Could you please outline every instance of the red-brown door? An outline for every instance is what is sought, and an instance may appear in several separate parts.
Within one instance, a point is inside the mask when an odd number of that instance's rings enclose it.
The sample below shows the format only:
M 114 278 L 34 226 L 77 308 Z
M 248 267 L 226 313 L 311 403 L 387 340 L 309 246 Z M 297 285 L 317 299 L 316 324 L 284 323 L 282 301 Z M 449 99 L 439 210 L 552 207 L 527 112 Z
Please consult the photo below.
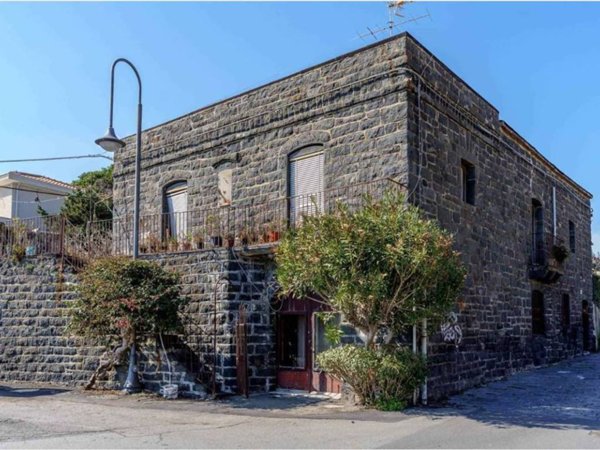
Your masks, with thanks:
M 316 301 L 308 300 L 285 299 L 278 315 L 278 327 L 277 331 L 278 341 L 277 361 L 278 365 L 278 386 L 282 388 L 324 392 L 340 392 L 341 387 L 339 382 L 316 368 L 314 363 L 315 347 L 314 337 L 317 330 L 317 313 L 327 309 L 326 305 Z

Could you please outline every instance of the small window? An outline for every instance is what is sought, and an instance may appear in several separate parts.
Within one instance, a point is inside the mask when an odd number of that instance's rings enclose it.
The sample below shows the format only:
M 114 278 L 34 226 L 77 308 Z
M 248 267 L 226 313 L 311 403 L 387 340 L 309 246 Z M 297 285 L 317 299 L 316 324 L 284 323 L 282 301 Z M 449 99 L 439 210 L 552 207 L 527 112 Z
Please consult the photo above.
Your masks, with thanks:
M 231 205 L 232 201 L 232 168 L 226 168 L 219 170 L 218 175 L 218 184 L 219 202 L 219 206 L 227 206 Z
M 532 333 L 536 335 L 545 335 L 544 301 L 543 294 L 539 291 L 532 291 Z
M 462 200 L 467 203 L 473 205 L 475 204 L 475 185 L 476 181 L 475 174 L 475 169 L 474 165 L 462 159 L 461 164 L 462 186 Z
M 164 191 L 164 216 L 165 237 L 179 239 L 184 238 L 187 232 L 187 182 L 183 181 L 178 181 L 167 186 Z
M 574 222 L 570 221 L 569 222 L 569 235 L 570 251 L 575 254 L 576 245 L 576 241 L 575 226 Z
M 570 324 L 570 298 L 568 294 L 563 294 L 561 306 L 561 326 L 563 335 L 567 335 Z

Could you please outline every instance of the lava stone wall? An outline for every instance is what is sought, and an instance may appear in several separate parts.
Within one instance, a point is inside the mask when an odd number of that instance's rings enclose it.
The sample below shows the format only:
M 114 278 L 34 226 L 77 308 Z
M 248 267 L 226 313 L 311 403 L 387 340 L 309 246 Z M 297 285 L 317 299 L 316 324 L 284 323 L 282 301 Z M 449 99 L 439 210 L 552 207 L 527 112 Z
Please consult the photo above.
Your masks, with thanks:
M 273 294 L 272 267 L 268 262 L 245 259 L 230 249 L 215 250 L 148 256 L 143 258 L 158 262 L 169 270 L 177 271 L 181 277 L 182 294 L 188 297 L 190 301 L 183 316 L 185 331 L 184 336 L 168 336 L 166 344 L 173 363 L 183 367 L 180 372 L 185 372 L 212 390 L 212 375 L 215 370 L 217 393 L 235 393 L 237 388 L 236 373 L 236 325 L 240 318 L 240 308 L 245 309 L 247 328 L 247 348 L 249 385 L 255 391 L 269 391 L 275 386 L 275 355 L 274 314 L 270 307 Z M 155 381 L 146 376 L 149 382 L 159 383 L 166 381 L 164 374 L 158 374 Z M 150 373 L 157 362 L 149 362 Z
M 592 301 L 591 266 L 590 195 L 559 171 L 498 117 L 499 112 L 414 40 L 407 39 L 407 62 L 421 78 L 415 77 L 410 94 L 409 154 L 411 165 L 410 182 L 415 195 L 410 199 L 455 235 L 456 244 L 468 269 L 466 287 L 457 309 L 463 340 L 458 346 L 441 342 L 439 330 L 429 330 L 434 334 L 430 350 L 430 388 L 432 397 L 440 397 L 503 376 L 527 367 L 550 363 L 582 352 L 582 300 Z M 576 232 L 576 252 L 570 254 L 565 264 L 563 276 L 557 284 L 549 285 L 530 280 L 528 271 L 532 245 L 532 198 L 539 200 L 544 206 L 544 232 L 552 233 L 552 187 L 556 189 L 557 235 L 569 246 L 569 220 L 574 221 Z M 532 334 L 531 296 L 534 288 L 544 294 L 546 334 L 542 336 Z M 461 158 L 474 165 L 476 176 L 476 196 L 474 205 L 465 203 L 462 198 Z M 561 300 L 564 293 L 570 296 L 570 328 L 565 337 L 561 331 Z
M 96 369 L 105 348 L 69 335 L 67 328 L 69 317 L 68 310 L 70 303 L 76 299 L 77 276 L 68 265 L 62 266 L 58 257 L 28 257 L 20 262 L 14 262 L 10 259 L 0 259 L 0 380 L 10 382 L 51 383 L 82 387 Z M 167 336 L 164 341 L 166 352 L 162 351 L 160 343 L 152 340 L 143 343 L 140 354 L 140 376 L 147 389 L 157 391 L 169 381 L 179 385 L 181 396 L 200 397 L 205 395 L 204 387 L 196 382 L 202 373 L 201 367 L 212 372 L 212 366 L 206 367 L 207 361 L 193 359 L 183 337 Z M 98 387 L 113 389 L 121 387 L 126 375 L 126 365 L 118 368 L 98 383 Z M 186 292 L 204 289 L 211 275 L 208 271 L 204 285 L 196 279 L 182 278 L 187 284 L 183 287 Z M 203 331 L 201 322 L 188 329 L 192 346 L 202 340 Z M 192 295 L 188 314 L 202 312 L 201 298 Z M 166 363 L 167 355 L 173 363 L 170 373 Z
M 162 213 L 162 194 L 166 185 L 176 180 L 185 180 L 188 184 L 188 210 L 218 207 L 217 175 L 219 167 L 226 165 L 233 169 L 233 206 L 254 205 L 287 196 L 288 153 L 311 144 L 323 145 L 325 155 L 325 189 L 391 176 L 402 181 L 407 175 L 406 156 L 406 76 L 399 70 L 404 61 L 403 37 L 349 54 L 149 129 L 143 133 L 143 151 L 141 178 L 141 196 L 142 214 Z M 127 146 L 115 154 L 114 177 L 114 197 L 117 216 L 132 211 L 134 175 L 134 141 L 129 137 Z
M 76 281 L 74 274 L 67 270 L 61 272 L 57 258 L 26 258 L 17 264 L 9 259 L 0 259 L 0 381 L 42 382 L 78 385 L 87 380 L 95 368 L 102 351 L 100 347 L 84 346 L 82 341 L 68 336 L 64 331 L 68 321 L 67 312 L 68 305 L 76 296 L 74 289 Z

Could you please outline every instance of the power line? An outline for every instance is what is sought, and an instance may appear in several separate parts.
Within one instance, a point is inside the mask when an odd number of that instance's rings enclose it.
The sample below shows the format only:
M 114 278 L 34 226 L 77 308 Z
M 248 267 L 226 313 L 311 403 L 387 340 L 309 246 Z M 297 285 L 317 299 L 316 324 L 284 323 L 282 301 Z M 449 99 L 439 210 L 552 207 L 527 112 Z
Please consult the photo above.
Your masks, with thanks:
M 34 190 L 22 188 L 4 186 L 0 186 L 0 188 L 5 189 L 9 189 L 14 191 L 31 192 L 29 193 L 42 194 L 53 195 L 57 196 L 64 197 L 68 196 L 68 194 L 59 193 L 55 192 L 50 192 L 42 190 Z
M 24 159 L 4 160 L 0 160 L 0 163 L 7 163 L 28 162 L 44 161 L 65 160 L 79 159 L 90 158 L 103 158 L 112 161 L 112 158 L 102 154 L 92 154 L 88 155 L 69 156 L 59 157 L 37 158 Z

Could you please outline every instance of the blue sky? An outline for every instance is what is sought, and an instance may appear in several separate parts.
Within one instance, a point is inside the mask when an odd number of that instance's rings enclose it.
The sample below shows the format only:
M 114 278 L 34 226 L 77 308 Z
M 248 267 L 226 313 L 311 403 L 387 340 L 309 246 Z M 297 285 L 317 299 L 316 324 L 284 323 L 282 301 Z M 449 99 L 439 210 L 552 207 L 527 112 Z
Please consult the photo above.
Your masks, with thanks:
M 0 159 L 99 153 L 92 141 L 106 130 L 110 62 L 121 56 L 131 59 L 139 68 L 144 84 L 144 128 L 151 126 L 372 42 L 358 40 L 356 33 L 387 22 L 387 3 L 310 3 L 0 3 Z M 600 180 L 597 176 L 600 108 L 600 3 L 417 3 L 410 4 L 404 13 L 415 17 L 429 11 L 433 19 L 403 26 L 500 110 L 502 117 L 554 163 L 592 193 L 600 192 Z M 134 133 L 136 94 L 133 75 L 122 66 L 117 76 L 115 129 L 122 136 Z M 70 182 L 82 171 L 96 169 L 108 163 L 103 160 L 79 160 L 53 163 L 0 164 L 0 174 L 10 170 L 38 172 Z M 594 218 L 593 230 L 600 244 L 600 218 Z M 600 197 L 592 202 L 599 211 Z

